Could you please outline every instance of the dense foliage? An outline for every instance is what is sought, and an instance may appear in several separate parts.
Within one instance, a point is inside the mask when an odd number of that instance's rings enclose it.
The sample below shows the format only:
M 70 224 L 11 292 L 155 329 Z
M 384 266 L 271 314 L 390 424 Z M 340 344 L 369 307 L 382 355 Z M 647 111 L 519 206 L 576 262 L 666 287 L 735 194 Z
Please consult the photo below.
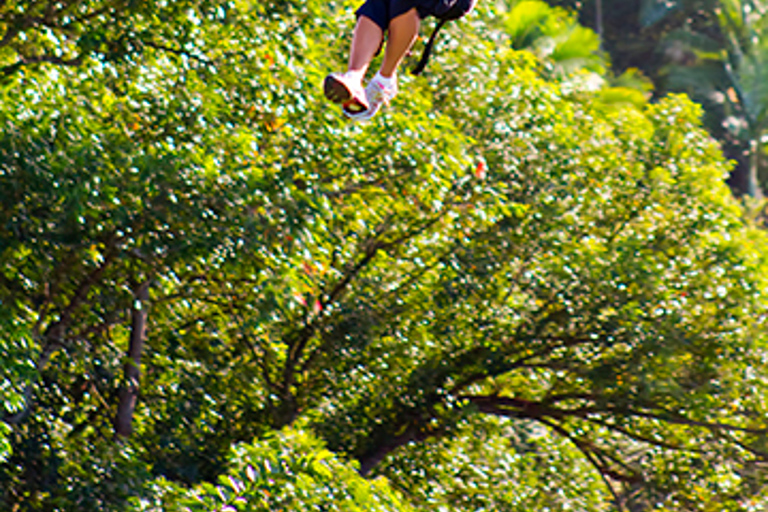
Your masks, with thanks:
M 545 49 L 559 26 L 581 41 L 596 41 L 569 16 L 531 1 L 482 5 L 472 17 L 450 27 L 424 77 L 401 76 L 401 95 L 370 124 L 350 124 L 321 98 L 321 77 L 344 64 L 356 2 L 210 2 L 35 2 L 37 12 L 16 1 L 2 4 L 6 34 L 17 20 L 31 19 L 0 51 L 8 68 L 0 94 L 0 391 L 4 410 L 0 433 L 0 508 L 12 510 L 410 510 L 748 510 L 764 496 L 765 397 L 766 235 L 750 226 L 724 182 L 730 166 L 701 126 L 701 109 L 681 95 L 646 104 L 594 79 L 601 62 Z M 521 34 L 520 17 L 535 10 L 542 24 L 537 34 Z M 55 54 L 71 63 L 27 56 Z
M 768 100 L 768 52 L 764 43 L 768 38 L 768 4 L 763 0 L 549 0 L 550 4 L 578 9 L 580 20 L 589 26 L 601 28 L 603 48 L 610 54 L 616 72 L 637 67 L 654 82 L 657 97 L 661 97 L 669 92 L 685 92 L 705 108 L 704 125 L 720 141 L 728 158 L 736 162 L 729 183 L 736 193 L 762 199 L 766 188 L 766 152 L 763 145 L 766 129 L 765 111 Z

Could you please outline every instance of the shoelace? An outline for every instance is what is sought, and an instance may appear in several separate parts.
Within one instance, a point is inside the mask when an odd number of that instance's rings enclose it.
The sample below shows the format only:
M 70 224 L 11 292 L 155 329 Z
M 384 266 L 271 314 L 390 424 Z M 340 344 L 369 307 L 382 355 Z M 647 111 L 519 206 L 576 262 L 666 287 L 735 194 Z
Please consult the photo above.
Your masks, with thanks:
M 388 93 L 388 91 L 392 91 L 392 88 L 387 89 L 384 85 L 378 82 L 374 82 L 375 89 L 372 101 L 380 101 L 388 106 L 391 100 L 393 95 Z

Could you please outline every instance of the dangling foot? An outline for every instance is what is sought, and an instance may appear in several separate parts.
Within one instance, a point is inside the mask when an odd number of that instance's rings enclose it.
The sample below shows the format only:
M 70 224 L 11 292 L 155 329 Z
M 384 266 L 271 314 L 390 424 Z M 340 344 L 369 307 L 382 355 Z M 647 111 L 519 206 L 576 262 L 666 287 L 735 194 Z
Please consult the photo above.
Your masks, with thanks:
M 344 107 L 344 113 L 349 117 L 354 120 L 362 121 L 369 120 L 378 112 L 382 105 L 388 105 L 398 92 L 397 79 L 397 75 L 394 75 L 390 78 L 386 78 L 377 73 L 375 77 L 371 80 L 365 90 L 366 97 L 369 107 L 365 110 L 361 112 L 354 112 Z
M 340 103 L 345 113 L 359 114 L 369 110 L 369 104 L 366 96 L 366 92 L 362 87 L 360 81 L 346 75 L 348 74 L 332 73 L 324 79 L 324 93 L 327 99 L 335 103 Z

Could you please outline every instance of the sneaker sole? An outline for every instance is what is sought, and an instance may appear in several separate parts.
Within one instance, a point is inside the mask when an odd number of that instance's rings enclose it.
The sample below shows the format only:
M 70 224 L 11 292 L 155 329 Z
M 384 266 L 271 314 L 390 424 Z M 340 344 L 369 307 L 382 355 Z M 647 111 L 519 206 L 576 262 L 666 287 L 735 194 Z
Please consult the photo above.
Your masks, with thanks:
M 332 75 L 328 75 L 324 81 L 324 93 L 327 99 L 335 103 L 345 103 L 352 99 L 352 94 L 345 84 Z
M 352 93 L 346 84 L 332 75 L 328 75 L 324 81 L 324 93 L 327 99 L 333 102 L 342 104 L 344 110 L 353 113 L 360 113 L 365 111 L 368 107 L 354 97 Z
M 350 119 L 354 121 L 368 121 L 372 119 L 375 114 L 380 110 L 380 106 L 376 106 L 378 107 L 366 109 L 368 110 L 353 111 L 345 107 L 342 109 L 344 114 Z

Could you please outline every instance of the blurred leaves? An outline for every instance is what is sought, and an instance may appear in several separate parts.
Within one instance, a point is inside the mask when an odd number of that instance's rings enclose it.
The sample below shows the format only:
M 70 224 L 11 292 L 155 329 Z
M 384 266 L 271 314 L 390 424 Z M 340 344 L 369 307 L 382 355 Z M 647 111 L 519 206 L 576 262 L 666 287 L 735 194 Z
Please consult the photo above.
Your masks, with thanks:
M 681 95 L 647 105 L 648 84 L 638 72 L 606 77 L 596 38 L 565 12 L 534 2 L 487 5 L 449 30 L 442 50 L 424 77 L 400 77 L 403 94 L 369 124 L 352 124 L 322 99 L 319 85 L 327 71 L 342 68 L 349 41 L 338 29 L 352 26 L 354 2 L 259 2 L 130 3 L 118 18 L 95 17 L 85 31 L 125 21 L 135 45 L 123 58 L 111 58 L 93 41 L 81 66 L 25 65 L 0 90 L 0 299 L 4 305 L 0 346 L 5 414 L 25 413 L 0 444 L 3 507 L 31 509 L 125 510 L 129 503 L 146 510 L 269 510 L 282 509 L 407 510 L 410 505 L 449 510 L 560 508 L 573 499 L 586 511 L 649 502 L 675 510 L 704 510 L 696 502 L 732 506 L 730 496 L 759 497 L 764 404 L 765 234 L 751 227 L 724 182 L 730 166 L 701 127 L 701 110 Z M 152 282 L 133 437 L 118 445 L 112 426 L 131 332 L 130 314 L 137 285 Z M 384 474 L 393 482 L 364 480 L 360 475 Z

